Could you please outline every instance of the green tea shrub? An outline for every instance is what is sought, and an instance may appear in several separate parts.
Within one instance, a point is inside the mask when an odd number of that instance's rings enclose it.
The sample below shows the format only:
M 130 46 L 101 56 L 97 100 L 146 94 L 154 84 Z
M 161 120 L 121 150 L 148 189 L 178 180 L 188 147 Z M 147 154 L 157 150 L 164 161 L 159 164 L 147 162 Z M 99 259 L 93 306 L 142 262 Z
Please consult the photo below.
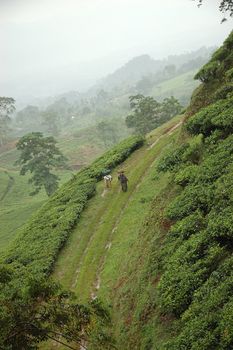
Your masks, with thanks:
M 228 97 L 232 96 L 233 92 L 233 83 L 229 83 L 227 84 L 226 84 L 222 86 L 217 90 L 213 96 L 213 102 L 214 102 L 220 99 L 226 99 Z
M 208 244 L 208 236 L 205 231 L 201 231 L 197 234 L 193 235 L 178 248 L 166 264 L 166 269 L 159 283 L 158 289 L 159 295 L 159 305 L 162 313 L 171 313 L 178 316 L 184 312 L 188 307 L 192 300 L 193 294 L 203 283 L 214 269 L 223 255 L 224 248 L 220 247 L 217 243 Z
M 206 185 L 204 191 L 202 185 L 191 185 L 186 187 L 185 187 L 181 194 L 176 197 L 171 203 L 166 210 L 165 215 L 171 220 L 178 220 L 182 219 L 188 215 L 192 214 L 195 211 L 199 209 L 201 212 L 205 214 L 209 212 L 214 199 L 214 188 L 210 185 Z
M 189 184 L 194 182 L 199 173 L 199 169 L 197 165 L 189 165 L 185 167 L 181 167 L 179 171 L 175 174 L 174 182 L 179 185 L 183 187 L 187 186 Z
M 177 172 L 179 168 L 181 168 L 184 166 L 182 164 L 190 163 L 197 164 L 200 160 L 203 146 L 202 135 L 195 136 L 189 143 L 185 143 L 171 151 L 170 151 L 161 158 L 158 164 L 157 169 L 159 172 L 163 172 L 168 171 Z
M 221 213 L 217 210 L 212 210 L 208 216 L 208 220 L 209 222 L 208 227 L 208 231 L 209 235 L 217 239 L 222 237 L 228 239 L 231 244 L 233 240 L 233 220 L 232 207 L 230 206 L 225 207 L 227 208 L 222 208 Z
M 94 162 L 90 166 L 83 169 L 79 172 L 69 181 L 60 188 L 50 199 L 31 219 L 19 232 L 16 238 L 4 255 L 3 260 L 6 263 L 15 266 L 23 271 L 29 271 L 33 274 L 47 274 L 51 272 L 55 261 L 59 251 L 66 241 L 72 229 L 76 224 L 89 199 L 95 194 L 96 186 L 96 182 L 102 179 L 102 174 L 104 169 L 112 169 L 122 162 L 135 150 L 143 145 L 144 139 L 137 136 L 133 136 L 123 141 Z
M 190 215 L 185 217 L 184 219 L 180 220 L 173 225 L 168 233 L 168 238 L 169 236 L 178 237 L 182 237 L 182 241 L 187 239 L 192 235 L 204 229 L 207 225 L 207 221 L 200 210 L 197 210 L 191 214 Z
M 157 170 L 161 172 L 172 171 L 173 171 L 178 168 L 183 161 L 183 156 L 186 150 L 188 149 L 189 145 L 187 144 L 182 144 L 182 146 L 178 147 L 174 150 L 169 152 L 163 157 L 161 158 L 157 167 Z
M 219 101 L 214 104 L 202 109 L 202 110 L 193 116 L 188 119 L 186 125 L 185 123 L 185 128 L 190 134 L 194 135 L 203 134 L 205 137 L 210 135 L 213 131 L 215 129 L 212 120 L 214 117 L 221 113 L 226 103 L 226 102 Z
M 233 259 L 232 256 L 224 259 L 201 287 L 194 293 L 193 302 L 181 317 L 181 332 L 170 341 L 166 343 L 164 348 L 168 350 L 179 349 L 189 350 L 208 349 L 227 350 L 232 348 L 233 331 L 232 324 L 232 309 L 233 287 L 233 274 L 232 269 Z
M 218 61 L 210 61 L 210 62 L 203 66 L 200 71 L 196 74 L 194 78 L 199 80 L 204 83 L 207 83 L 211 81 L 217 77 L 218 69 L 219 69 L 219 65 Z
M 233 80 L 233 68 L 232 68 L 228 70 L 225 75 L 226 75 L 226 79 L 228 82 L 232 82 Z

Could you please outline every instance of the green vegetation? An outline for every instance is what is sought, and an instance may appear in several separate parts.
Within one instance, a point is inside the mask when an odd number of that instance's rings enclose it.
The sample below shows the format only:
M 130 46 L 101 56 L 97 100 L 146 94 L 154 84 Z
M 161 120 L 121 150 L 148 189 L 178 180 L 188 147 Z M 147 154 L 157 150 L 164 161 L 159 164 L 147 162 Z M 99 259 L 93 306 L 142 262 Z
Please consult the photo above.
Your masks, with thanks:
M 233 348 L 232 312 L 232 230 L 233 187 L 232 172 L 233 168 L 232 71 L 232 32 L 223 45 L 213 56 L 211 61 L 197 75 L 203 82 L 194 94 L 182 127 L 182 116 L 178 116 L 150 133 L 145 140 L 136 136 L 129 138 L 83 169 L 53 195 L 18 233 L 14 241 L 2 256 L 1 260 L 7 267 L 0 276 L 2 291 L 1 298 L 9 301 L 0 312 L 4 321 L 10 313 L 6 310 L 12 302 L 16 310 L 26 303 L 37 304 L 22 313 L 22 318 L 34 317 L 34 309 L 40 314 L 40 305 L 27 290 L 33 283 L 27 284 L 27 276 L 32 282 L 35 277 L 47 276 L 53 272 L 53 278 L 60 281 L 67 288 L 77 293 L 78 302 L 86 302 L 91 298 L 101 297 L 109 306 L 114 327 L 106 335 L 107 339 L 115 338 L 119 349 L 202 350 L 217 349 L 221 350 Z M 129 180 L 129 190 L 125 193 L 121 192 L 116 173 L 123 168 Z M 104 190 L 100 181 L 104 173 L 110 170 L 113 176 L 112 189 Z M 12 190 L 12 174 L 1 179 L 5 189 L 2 197 L 4 201 Z M 7 291 L 11 283 L 23 285 L 16 299 L 14 292 L 8 296 Z M 64 316 L 62 307 L 67 303 L 62 299 L 58 320 Z M 98 349 L 97 345 L 89 341 L 87 349 Z M 108 95 L 102 91 L 98 99 L 106 100 Z M 8 277 L 9 267 L 14 275 L 12 282 Z M 174 74 L 174 67 L 168 67 L 167 74 Z M 51 349 L 54 345 L 45 343 L 42 347 Z M 51 322 L 49 314 L 44 323 Z M 56 294 L 47 294 L 56 300 Z M 14 328 L 19 325 L 10 321 Z M 50 299 L 45 309 L 50 308 Z M 108 348 L 108 342 L 101 349 Z M 94 313 L 93 323 L 97 323 Z M 8 326 L 3 333 L 8 334 Z M 153 108 L 158 106 L 153 101 Z M 40 333 L 37 339 L 42 340 Z M 153 100 L 145 98 L 147 102 Z
M 19 176 L 20 168 L 15 164 L 19 157 L 19 152 L 15 146 L 15 142 L 6 144 L 1 150 L 0 159 L 1 166 L 0 169 L 0 188 L 1 192 L 0 209 L 0 251 L 5 250 L 8 245 L 17 233 L 17 229 L 21 227 L 30 217 L 34 212 L 40 208 L 47 199 L 47 196 L 43 188 L 35 197 L 28 194 L 34 190 L 32 184 L 28 183 L 29 175 Z M 57 145 L 68 160 L 69 169 L 62 169 L 53 171 L 60 179 L 60 185 L 69 180 L 76 171 L 90 164 L 105 151 L 104 143 L 98 134 L 95 126 L 77 130 L 73 130 L 71 134 L 58 136 Z M 114 122 L 117 129 L 119 130 L 120 138 L 129 136 L 123 120 L 119 120 Z M 110 127 L 113 122 L 109 120 Z M 4 199 L 1 195 L 5 193 Z M 14 181 L 9 180 L 10 176 Z M 111 140 L 112 145 L 115 140 Z M 7 183 L 11 184 L 10 188 Z
M 106 330 L 110 322 L 109 315 L 106 309 L 96 300 L 84 305 L 79 304 L 73 294 L 64 290 L 56 283 L 41 279 L 35 276 L 25 275 L 22 281 L 17 272 L 1 264 L 0 269 L 0 316 L 1 322 L 0 347 L 5 350 L 20 349 L 28 350 L 33 349 L 38 349 L 38 343 L 49 339 L 58 344 L 69 346 L 68 344 L 72 343 L 72 349 L 79 347 L 88 341 L 95 346 L 95 349 L 113 349 L 113 340 L 107 335 Z M 23 288 L 19 288 L 19 281 L 23 284 Z
M 21 153 L 17 163 L 21 165 L 20 175 L 24 175 L 29 171 L 33 176 L 29 179 L 29 183 L 32 183 L 34 187 L 34 191 L 29 194 L 34 195 L 40 191 L 43 186 L 48 196 L 51 196 L 58 188 L 58 176 L 50 172 L 52 170 L 59 167 L 61 168 L 66 166 L 65 160 L 67 160 L 56 146 L 56 140 L 52 137 L 44 137 L 42 133 L 37 132 L 36 134 L 35 132 L 24 136 L 17 142 L 16 147 Z
M 207 64 L 203 66 L 195 76 L 195 78 L 203 82 L 197 89 L 192 96 L 191 103 L 188 109 L 188 114 L 193 115 L 202 108 L 222 98 L 226 98 L 228 94 L 232 94 L 232 86 L 231 88 L 232 78 L 231 74 L 232 70 L 232 57 L 233 37 L 233 33 L 232 31 L 226 40 L 225 40 L 223 45 L 213 54 L 211 60 Z
M 56 263 L 54 277 L 79 294 L 81 300 L 88 300 L 89 295 L 103 297 L 112 307 L 111 314 L 114 326 L 113 331 L 119 349 L 189 349 L 193 350 L 228 349 L 233 348 L 232 319 L 232 206 L 232 172 L 233 168 L 232 107 L 233 102 L 231 93 L 221 95 L 222 99 L 216 100 L 216 91 L 222 87 L 214 79 L 202 85 L 203 95 L 210 91 L 214 97 L 211 103 L 199 107 L 198 112 L 186 119 L 181 132 L 175 132 L 168 124 L 152 133 L 151 146 L 142 148 L 125 162 L 124 167 L 129 175 L 131 190 L 123 197 L 117 193 L 117 184 L 113 184 L 112 190 L 101 198 L 102 189 L 100 183 L 97 188 L 97 195 L 90 201 L 90 205 L 84 212 L 81 219 Z M 199 95 L 195 93 L 191 102 L 195 105 Z M 233 64 L 228 62 L 225 66 L 228 71 Z
M 166 80 L 158 83 L 153 86 L 150 93 L 156 100 L 160 101 L 167 97 L 173 96 L 180 101 L 182 105 L 186 106 L 189 104 L 191 96 L 193 91 L 200 83 L 194 80 L 194 76 L 198 70 L 191 69 L 188 71 L 180 74 L 176 76 Z
M 20 231 L 15 240 L 4 254 L 4 260 L 6 263 L 21 266 L 22 271 L 26 270 L 37 274 L 50 272 L 59 251 L 69 235 L 70 232 L 78 220 L 88 200 L 95 193 L 96 182 L 102 178 L 102 173 L 104 169 L 111 169 L 126 159 L 132 152 L 143 144 L 143 139 L 139 137 L 131 137 L 121 143 L 98 159 L 90 166 L 82 170 L 58 191 L 50 199 L 32 218 Z
M 221 88 L 230 74 L 225 73 L 232 69 L 233 62 L 228 45 L 232 37 L 231 33 L 221 49 L 228 52 L 222 64 L 222 80 L 216 83 L 216 77 L 212 75 L 207 82 L 202 85 L 202 93 L 206 96 L 210 90 L 214 99 L 199 105 L 198 112 L 187 119 L 173 149 L 168 150 L 161 158 L 157 168 L 160 173 L 170 173 L 170 179 L 167 185 L 153 201 L 149 213 L 138 234 L 140 241 L 135 243 L 128 253 L 129 257 L 123 262 L 128 266 L 121 269 L 114 291 L 113 308 L 118 315 L 115 329 L 120 339 L 120 347 L 126 349 L 184 349 L 190 350 L 229 349 L 233 348 L 232 317 L 232 207 L 232 179 L 233 161 L 232 108 L 233 102 L 231 93 L 221 95 L 221 99 L 216 100 L 216 91 Z M 199 102 L 199 92 L 193 95 L 191 108 Z
M 173 117 L 181 112 L 182 108 L 178 100 L 173 97 L 168 98 L 164 99 L 162 103 L 157 102 L 153 97 L 149 96 L 146 97 L 142 95 L 129 96 L 130 105 L 132 112 L 126 118 L 126 124 L 129 128 L 133 128 L 136 133 L 144 135 L 169 120 Z
M 231 268 L 229 263 L 232 259 L 231 247 L 232 233 L 232 192 L 233 146 L 232 130 L 228 122 L 225 118 L 233 113 L 229 108 L 228 102 L 232 106 L 232 99 L 226 101 L 219 101 L 214 114 L 212 106 L 206 108 L 188 120 L 185 129 L 196 134 L 204 132 L 205 137 L 202 145 L 199 149 L 199 160 L 195 167 L 195 176 L 193 170 L 194 163 L 190 152 L 188 157 L 182 157 L 180 164 L 175 168 L 176 174 L 176 179 L 186 179 L 182 183 L 182 191 L 169 205 L 166 210 L 166 217 L 173 222 L 172 228 L 168 233 L 159 259 L 162 261 L 161 268 L 162 275 L 158 288 L 158 304 L 161 312 L 171 314 L 181 319 L 178 330 L 178 336 L 166 344 L 165 349 L 199 349 L 200 345 L 204 349 L 228 349 L 232 347 L 232 331 L 230 321 L 230 308 L 226 318 L 226 310 L 232 299 L 233 295 L 230 291 L 228 284 L 224 285 L 224 278 L 221 282 L 221 271 L 224 269 L 226 275 L 231 275 Z M 171 171 L 175 171 L 169 165 L 171 158 L 170 154 L 169 159 L 165 157 L 161 162 L 161 166 Z M 204 119 L 200 126 L 201 115 L 209 115 L 209 121 Z M 222 290 L 216 288 L 216 280 L 221 284 Z M 191 145 L 187 144 L 186 154 Z M 199 224 L 195 228 L 195 222 Z M 176 158 L 177 151 L 174 154 Z

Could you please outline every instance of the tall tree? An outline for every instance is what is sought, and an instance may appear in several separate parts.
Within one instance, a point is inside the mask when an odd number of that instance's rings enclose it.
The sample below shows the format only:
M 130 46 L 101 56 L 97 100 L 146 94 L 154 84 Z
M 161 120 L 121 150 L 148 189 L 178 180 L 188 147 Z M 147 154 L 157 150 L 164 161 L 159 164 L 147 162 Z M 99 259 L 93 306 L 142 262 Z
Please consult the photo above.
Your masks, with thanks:
M 34 184 L 34 190 L 30 195 L 35 195 L 44 187 L 46 192 L 49 197 L 55 192 L 58 187 L 58 183 L 59 177 L 50 171 L 59 167 L 64 167 L 66 159 L 60 151 L 56 146 L 56 140 L 52 137 L 44 137 L 42 133 L 38 132 L 33 132 L 26 135 L 21 138 L 16 145 L 17 149 L 21 152 L 20 157 L 16 164 L 22 165 L 20 172 L 21 175 L 25 175 L 29 171 L 32 175 L 28 182 Z
M 141 134 L 145 134 L 151 130 L 158 126 L 158 121 L 160 110 L 160 105 L 154 98 L 150 96 L 146 97 L 140 94 L 129 97 L 130 103 L 130 107 L 133 112 L 126 117 L 126 125 L 130 128 L 134 128 L 137 133 Z
M 167 98 L 161 103 L 160 103 L 150 96 L 146 97 L 139 94 L 140 95 L 130 96 L 130 106 L 133 112 L 126 117 L 126 125 L 130 128 L 134 128 L 135 132 L 141 134 L 145 134 L 167 121 L 180 112 L 182 108 L 178 100 L 173 97 Z
M 179 114 L 183 108 L 183 107 L 179 102 L 177 99 L 172 96 L 168 98 L 165 98 L 162 102 L 162 110 L 165 120 L 169 120 L 170 119 L 174 116 Z
M 0 97 L 0 145 L 2 145 L 5 141 L 9 132 L 10 128 L 9 127 L 10 119 L 11 121 L 10 116 L 15 110 L 15 101 L 13 98 L 7 97 Z

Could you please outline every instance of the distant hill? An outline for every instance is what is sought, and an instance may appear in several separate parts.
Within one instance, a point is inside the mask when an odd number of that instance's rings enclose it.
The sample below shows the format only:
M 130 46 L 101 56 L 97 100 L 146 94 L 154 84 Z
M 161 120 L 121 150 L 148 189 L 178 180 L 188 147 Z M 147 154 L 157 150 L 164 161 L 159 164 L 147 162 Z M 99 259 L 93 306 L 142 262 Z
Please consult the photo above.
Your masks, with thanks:
M 166 67 L 171 65 L 175 66 L 177 71 L 180 72 L 185 69 L 186 65 L 186 71 L 195 68 L 200 68 L 203 64 L 207 62 L 215 48 L 211 47 L 209 48 L 203 47 L 198 50 L 183 54 L 179 55 L 171 55 L 166 58 L 162 60 L 157 60 L 145 54 L 145 55 L 138 56 L 133 58 L 124 65 L 111 74 L 102 79 L 94 88 L 95 89 L 102 88 L 108 90 L 110 90 L 120 86 L 120 85 L 127 86 L 134 86 L 136 82 L 140 80 L 143 76 L 152 76 L 161 71 Z M 200 62 L 198 65 L 198 58 Z M 92 88 L 90 91 L 94 90 Z
M 53 96 L 49 96 L 45 98 L 37 98 L 30 96 L 26 96 L 19 101 L 16 100 L 17 110 L 20 110 L 28 104 L 37 106 L 42 109 L 44 109 L 58 100 L 65 98 L 69 104 L 79 103 L 81 99 L 93 97 L 102 89 L 119 95 L 119 90 L 121 93 L 126 90 L 132 91 L 137 83 L 139 81 L 144 77 L 153 77 L 162 72 L 166 66 L 174 65 L 176 68 L 176 73 L 181 74 L 193 69 L 199 69 L 203 64 L 207 62 L 211 54 L 216 49 L 213 47 L 202 47 L 198 50 L 178 55 L 171 55 L 161 60 L 158 60 L 146 54 L 134 57 L 123 65 L 110 74 L 104 77 L 85 92 L 81 92 L 77 90 L 68 91 L 64 93 Z M 172 77 L 166 77 L 170 79 Z

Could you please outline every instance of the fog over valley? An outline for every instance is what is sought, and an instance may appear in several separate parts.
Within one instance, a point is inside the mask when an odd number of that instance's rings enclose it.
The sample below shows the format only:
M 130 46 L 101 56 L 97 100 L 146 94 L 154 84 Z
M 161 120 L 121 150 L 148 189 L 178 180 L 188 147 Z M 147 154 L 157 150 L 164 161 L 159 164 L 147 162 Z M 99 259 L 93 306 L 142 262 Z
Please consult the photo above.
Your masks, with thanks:
M 219 46 L 232 27 L 231 21 L 220 24 L 222 16 L 217 7 L 218 0 L 205 1 L 201 7 L 197 8 L 197 2 L 190 0 L 166 0 L 162 1 L 146 0 L 68 0 L 44 0 L 40 1 L 32 0 L 0 0 L 0 37 L 2 44 L 2 53 L 0 57 L 1 71 L 0 94 L 12 96 L 19 102 L 30 102 L 34 98 L 57 95 L 72 90 L 85 91 L 103 77 L 117 69 L 136 56 L 147 54 L 156 59 L 161 59 L 171 55 L 185 53 L 196 50 L 203 46 L 210 47 Z

